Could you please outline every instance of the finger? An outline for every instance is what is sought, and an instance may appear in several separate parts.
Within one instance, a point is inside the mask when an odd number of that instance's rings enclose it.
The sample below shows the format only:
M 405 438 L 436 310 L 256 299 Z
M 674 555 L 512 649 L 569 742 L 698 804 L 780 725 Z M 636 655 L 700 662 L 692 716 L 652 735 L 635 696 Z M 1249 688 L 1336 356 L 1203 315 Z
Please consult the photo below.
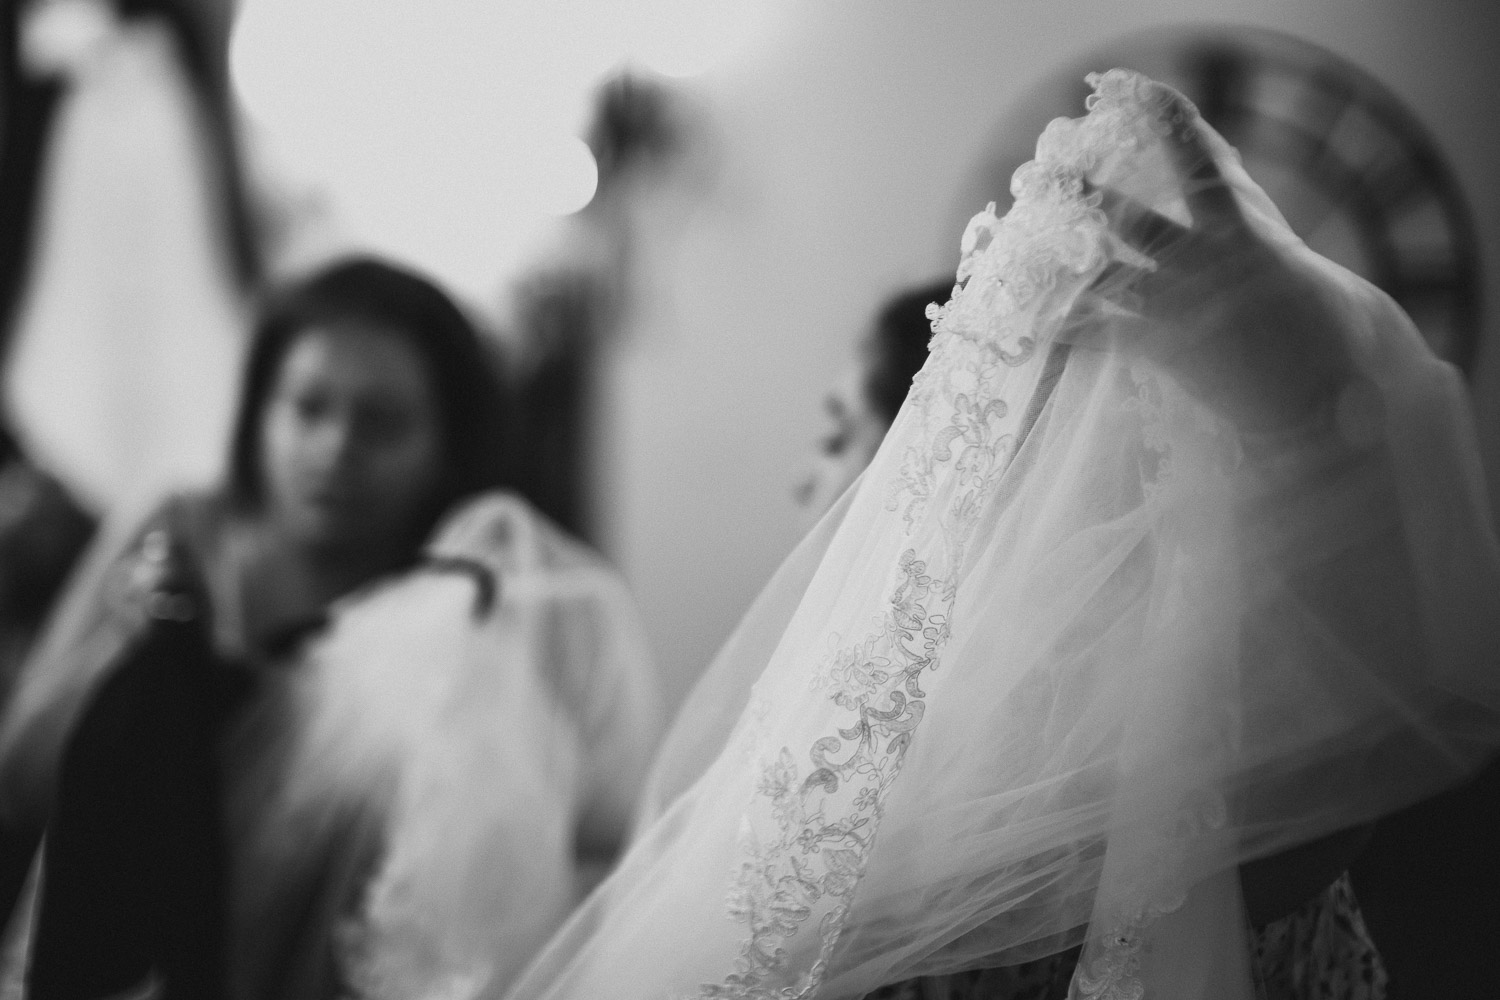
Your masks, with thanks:
M 1090 291 L 1107 299 L 1121 291 L 1136 286 L 1152 272 L 1145 268 L 1139 267 L 1120 261 L 1113 261 L 1105 266 L 1088 287 Z
M 1183 182 L 1184 198 L 1195 220 L 1212 220 L 1239 223 L 1243 220 L 1238 205 L 1228 184 L 1219 170 L 1214 153 L 1209 144 L 1197 109 L 1184 97 L 1170 87 L 1160 86 L 1157 92 L 1163 118 L 1170 126 L 1164 145 Z
M 1139 312 L 1141 298 L 1137 291 L 1139 285 L 1151 272 L 1115 260 L 1107 265 L 1074 302 L 1056 337 L 1060 343 L 1087 342 L 1096 339 L 1101 328 L 1125 315 L 1133 315 Z
M 1099 188 L 1100 206 L 1111 221 L 1117 234 L 1129 244 L 1149 255 L 1160 248 L 1190 235 L 1187 228 L 1121 193 L 1109 188 Z

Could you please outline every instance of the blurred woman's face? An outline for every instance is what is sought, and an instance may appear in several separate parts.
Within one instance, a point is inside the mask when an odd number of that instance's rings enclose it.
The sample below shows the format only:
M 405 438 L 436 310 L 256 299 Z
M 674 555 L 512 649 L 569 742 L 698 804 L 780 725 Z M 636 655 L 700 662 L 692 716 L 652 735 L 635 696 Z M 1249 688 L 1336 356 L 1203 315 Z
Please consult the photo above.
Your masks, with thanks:
M 402 335 L 377 327 L 350 324 L 309 329 L 295 339 L 284 355 L 261 419 L 262 465 L 270 518 L 295 542 L 315 548 L 407 544 L 414 519 L 438 487 L 443 468 L 442 435 L 437 398 L 423 358 Z
M 865 369 L 857 366 L 852 368 L 838 381 L 825 398 L 824 406 L 827 422 L 826 433 L 819 439 L 817 452 L 807 476 L 794 490 L 794 496 L 803 511 L 808 528 L 819 519 L 848 488 L 872 460 L 889 428 L 881 413 L 871 404 L 864 389 Z

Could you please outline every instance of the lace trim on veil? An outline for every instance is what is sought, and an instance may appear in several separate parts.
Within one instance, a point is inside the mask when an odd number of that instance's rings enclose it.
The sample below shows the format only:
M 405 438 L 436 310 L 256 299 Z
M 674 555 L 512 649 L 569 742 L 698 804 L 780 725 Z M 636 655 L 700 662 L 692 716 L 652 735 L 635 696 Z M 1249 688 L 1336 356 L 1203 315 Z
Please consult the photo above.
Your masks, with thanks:
M 934 327 L 930 358 L 916 380 L 900 420 L 920 421 L 920 433 L 891 434 L 911 441 L 885 504 L 909 542 L 889 571 L 888 597 L 873 630 L 851 643 L 831 635 L 828 655 L 811 671 L 810 689 L 834 706 L 827 733 L 799 751 L 771 740 L 764 725 L 752 739 L 752 758 L 759 775 L 755 796 L 741 823 L 741 861 L 728 895 L 728 913 L 747 927 L 734 968 L 721 982 L 702 984 L 699 997 L 765 1000 L 812 997 L 823 978 L 868 863 L 885 801 L 927 708 L 922 676 L 938 670 L 949 637 L 969 540 L 1014 456 L 1041 361 L 1077 295 L 1109 260 L 1132 255 L 1109 233 L 1098 195 L 1087 191 L 1085 177 L 1101 158 L 1130 150 L 1169 127 L 1143 76 L 1117 70 L 1089 77 L 1095 89 L 1086 118 L 1054 121 L 1039 140 L 1036 159 L 1018 169 L 1011 185 L 1017 201 L 1004 218 L 995 217 L 993 204 L 971 221 L 963 237 L 959 282 L 948 305 L 928 309 Z M 817 947 L 788 947 L 810 925 Z M 1091 995 L 1130 998 L 1129 986 L 1114 978 L 1116 989 Z M 763 703 L 751 713 L 765 718 L 771 707 Z

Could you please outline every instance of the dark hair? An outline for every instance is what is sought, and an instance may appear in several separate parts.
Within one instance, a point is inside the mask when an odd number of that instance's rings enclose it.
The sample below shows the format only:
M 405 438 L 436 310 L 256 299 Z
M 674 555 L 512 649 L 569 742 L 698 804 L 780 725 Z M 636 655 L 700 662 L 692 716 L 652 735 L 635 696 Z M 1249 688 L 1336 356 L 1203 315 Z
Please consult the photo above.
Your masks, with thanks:
M 878 312 L 872 327 L 861 346 L 868 367 L 864 387 L 869 401 L 888 423 L 893 422 L 908 393 L 913 379 L 928 358 L 928 346 L 932 333 L 926 310 L 931 303 L 945 304 L 951 296 L 954 282 L 949 279 L 916 287 L 893 296 Z
M 354 322 L 374 326 L 401 336 L 425 360 L 439 410 L 444 473 L 421 526 L 424 536 L 438 516 L 460 498 L 500 484 L 502 467 L 502 398 L 497 356 L 485 349 L 474 326 L 447 295 L 429 280 L 389 262 L 364 256 L 338 260 L 271 298 L 262 310 L 246 364 L 231 447 L 229 478 L 230 498 L 240 510 L 257 510 L 263 501 L 264 484 L 261 466 L 261 429 L 263 412 L 287 351 L 309 328 Z

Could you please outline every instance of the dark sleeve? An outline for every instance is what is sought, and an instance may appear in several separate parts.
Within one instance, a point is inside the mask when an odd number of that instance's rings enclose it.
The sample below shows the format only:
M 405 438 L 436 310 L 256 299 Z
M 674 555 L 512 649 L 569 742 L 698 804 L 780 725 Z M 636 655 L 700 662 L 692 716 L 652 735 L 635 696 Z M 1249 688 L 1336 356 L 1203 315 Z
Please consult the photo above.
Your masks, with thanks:
M 1495 830 L 1500 827 L 1500 760 L 1492 760 L 1485 769 L 1467 783 L 1378 821 L 1371 845 L 1351 867 L 1352 881 L 1370 933 L 1379 947 L 1388 972 L 1392 997 L 1478 997 L 1495 995 L 1494 948 L 1500 937 L 1500 853 L 1495 844 Z
M 165 997 L 221 998 L 224 994 L 228 875 L 217 758 L 220 729 L 243 684 L 242 676 L 215 659 L 203 621 L 160 619 L 131 647 L 90 699 L 63 753 L 54 812 L 46 834 L 42 887 L 28 994 L 36 1000 L 95 997 L 129 989 L 153 974 L 165 985 Z
M 0 468 L 0 706 L 8 702 L 22 660 L 70 572 L 94 531 L 94 522 L 57 481 L 16 455 Z M 0 821 L 0 914 L 9 913 L 29 872 L 40 831 L 23 823 Z
M 140 523 L 121 522 L 97 533 L 56 603 L 48 625 L 35 642 L 17 676 L 8 678 L 0 723 L 0 917 L 13 911 L 50 813 L 63 743 L 92 689 L 96 673 L 100 676 L 125 646 L 133 625 L 115 604 L 121 584 L 134 577 L 130 569 L 141 560 L 141 541 L 150 531 L 170 525 L 175 501 L 169 501 Z
M 68 574 L 94 532 L 95 521 L 54 478 L 19 459 L 0 468 L 0 613 L 5 627 L 32 630 L 39 628 Z M 10 677 L 3 680 L 8 690 Z

